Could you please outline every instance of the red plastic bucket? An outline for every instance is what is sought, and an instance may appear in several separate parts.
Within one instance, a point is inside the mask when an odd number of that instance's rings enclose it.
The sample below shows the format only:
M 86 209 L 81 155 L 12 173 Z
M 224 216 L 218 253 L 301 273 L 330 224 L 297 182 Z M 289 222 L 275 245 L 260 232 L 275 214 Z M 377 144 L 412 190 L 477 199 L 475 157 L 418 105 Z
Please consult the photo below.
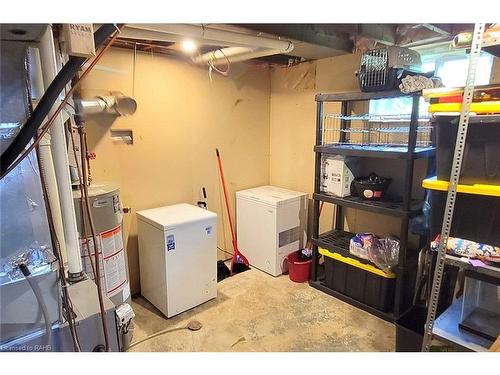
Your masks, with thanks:
M 310 276 L 310 268 L 312 260 L 303 261 L 299 261 L 297 252 L 293 252 L 287 256 L 287 259 L 289 271 L 289 277 L 292 281 L 300 283 L 308 281 Z

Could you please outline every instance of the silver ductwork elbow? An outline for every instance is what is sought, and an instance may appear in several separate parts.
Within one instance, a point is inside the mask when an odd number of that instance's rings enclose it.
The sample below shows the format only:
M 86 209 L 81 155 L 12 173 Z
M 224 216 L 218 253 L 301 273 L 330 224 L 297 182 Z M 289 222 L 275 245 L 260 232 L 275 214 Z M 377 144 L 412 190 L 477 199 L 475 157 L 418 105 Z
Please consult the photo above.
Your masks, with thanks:
M 92 99 L 85 99 L 87 100 L 80 99 L 77 106 L 83 115 L 96 114 L 107 114 L 125 116 L 134 114 L 137 108 L 136 100 L 131 97 L 123 95 L 114 95 L 112 96 L 98 96 Z

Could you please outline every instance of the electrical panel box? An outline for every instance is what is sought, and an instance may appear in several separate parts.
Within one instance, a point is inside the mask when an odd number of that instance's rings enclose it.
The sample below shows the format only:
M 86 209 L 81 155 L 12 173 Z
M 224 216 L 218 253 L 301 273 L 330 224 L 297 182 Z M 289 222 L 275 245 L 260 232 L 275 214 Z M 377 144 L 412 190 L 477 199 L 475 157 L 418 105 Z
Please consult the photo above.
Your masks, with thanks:
M 69 23 L 63 25 L 63 33 L 65 44 L 66 53 L 71 56 L 90 57 L 95 56 L 95 45 L 94 41 L 93 28 L 92 24 Z
M 237 236 L 239 249 L 247 258 L 251 265 L 274 276 L 278 276 L 287 270 L 286 256 L 304 247 L 306 238 L 308 193 L 292 191 L 272 186 L 262 186 L 255 188 L 236 192 L 237 208 Z

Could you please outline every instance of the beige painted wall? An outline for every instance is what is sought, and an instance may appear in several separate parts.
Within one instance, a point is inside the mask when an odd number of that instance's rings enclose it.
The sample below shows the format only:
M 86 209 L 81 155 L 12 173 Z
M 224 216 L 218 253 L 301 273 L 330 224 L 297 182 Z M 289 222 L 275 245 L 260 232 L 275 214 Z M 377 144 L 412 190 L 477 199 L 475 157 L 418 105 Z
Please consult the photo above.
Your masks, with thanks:
M 140 291 L 135 211 L 182 202 L 197 203 L 202 185 L 206 187 L 209 199 L 209 209 L 219 214 L 219 246 L 231 250 L 228 226 L 225 239 L 223 231 L 221 201 L 215 151 L 216 146 L 221 150 L 229 192 L 234 209 L 234 193 L 238 190 L 269 183 L 269 122 L 270 104 L 269 69 L 240 65 L 230 79 L 216 74 L 210 83 L 206 68 L 198 68 L 186 62 L 138 52 L 135 73 L 135 97 L 139 108 L 133 116 L 116 118 L 101 115 L 87 122 L 89 148 L 98 155 L 91 166 L 94 182 L 112 181 L 121 185 L 122 204 L 132 208 L 132 213 L 125 215 L 125 226 L 132 294 Z M 132 96 L 133 80 L 133 51 L 112 48 L 83 83 L 83 97 L 106 94 L 116 90 Z M 109 129 L 133 129 L 134 145 L 127 145 L 111 141 Z
M 268 183 L 290 189 L 312 193 L 314 179 L 315 93 L 323 92 L 358 91 L 358 86 L 354 73 L 359 63 L 359 55 L 348 55 L 305 63 L 289 68 L 275 68 L 270 72 L 266 69 L 237 64 L 230 78 L 214 75 L 214 82 L 210 83 L 206 69 L 195 67 L 186 62 L 139 52 L 136 63 L 134 96 L 139 104 L 136 114 L 127 118 L 98 117 L 88 121 L 89 146 L 98 156 L 92 164 L 92 174 L 95 181 L 113 181 L 120 184 L 123 204 L 132 208 L 132 213 L 125 216 L 125 225 L 132 293 L 140 291 L 139 278 L 135 211 L 143 209 L 182 202 L 196 203 L 201 187 L 206 186 L 209 197 L 209 209 L 219 214 L 219 247 L 231 249 L 226 216 L 223 210 L 214 149 L 218 146 L 222 153 L 228 185 L 233 207 L 235 191 Z M 133 54 L 127 50 L 111 49 L 85 81 L 83 87 L 84 96 L 89 97 L 116 90 L 132 96 L 133 80 Z M 397 233 L 399 226 L 398 219 L 348 209 L 346 228 L 381 233 Z M 134 145 L 125 145 L 111 141 L 109 133 L 110 129 L 132 129 L 134 133 Z M 331 227 L 333 206 L 325 205 L 321 222 L 322 231 Z M 492 78 L 493 82 L 500 82 L 500 62 L 496 58 Z

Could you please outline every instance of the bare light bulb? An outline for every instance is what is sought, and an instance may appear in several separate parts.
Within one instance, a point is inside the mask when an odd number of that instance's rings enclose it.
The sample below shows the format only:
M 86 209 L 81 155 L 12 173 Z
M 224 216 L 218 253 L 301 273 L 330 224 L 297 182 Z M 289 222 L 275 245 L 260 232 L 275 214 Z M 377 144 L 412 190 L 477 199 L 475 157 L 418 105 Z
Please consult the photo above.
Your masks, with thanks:
M 188 39 L 181 41 L 181 47 L 184 52 L 188 54 L 192 54 L 193 53 L 197 50 L 198 46 L 197 45 L 193 40 Z

